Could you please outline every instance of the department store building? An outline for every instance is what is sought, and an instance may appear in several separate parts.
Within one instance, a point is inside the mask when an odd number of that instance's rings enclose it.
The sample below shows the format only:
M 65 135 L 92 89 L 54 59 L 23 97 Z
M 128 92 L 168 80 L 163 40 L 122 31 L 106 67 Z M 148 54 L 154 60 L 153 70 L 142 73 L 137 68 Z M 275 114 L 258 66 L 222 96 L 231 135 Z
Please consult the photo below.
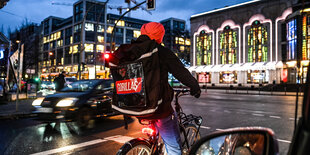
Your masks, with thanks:
M 310 57 L 310 9 L 309 2 L 304 2 L 296 0 L 253 0 L 247 2 L 202 13 L 191 16 L 191 34 L 192 38 L 191 61 L 192 66 L 188 68 L 200 83 L 225 84 L 243 84 L 241 85 L 254 84 L 303 83 L 306 75 Z

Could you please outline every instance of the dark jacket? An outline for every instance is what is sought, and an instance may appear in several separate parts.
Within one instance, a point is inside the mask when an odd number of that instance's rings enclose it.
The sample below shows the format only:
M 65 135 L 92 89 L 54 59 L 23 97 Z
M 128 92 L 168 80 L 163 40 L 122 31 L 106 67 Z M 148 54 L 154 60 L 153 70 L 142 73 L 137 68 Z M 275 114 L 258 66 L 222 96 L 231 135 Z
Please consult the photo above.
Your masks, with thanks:
M 174 92 L 172 88 L 168 82 L 168 71 L 177 79 L 182 83 L 187 86 L 191 88 L 191 91 L 196 92 L 201 91 L 197 81 L 184 66 L 176 55 L 169 49 L 161 45 L 156 43 L 157 48 L 159 53 L 160 71 L 161 86 L 163 103 L 159 106 L 155 113 L 151 116 L 143 117 L 143 119 L 159 119 L 164 118 L 170 115 L 173 111 L 171 104 L 173 97 Z M 142 49 L 134 51 L 140 51 L 149 50 L 151 41 L 149 37 L 145 35 L 141 35 L 136 41 L 133 41 L 131 45 L 122 46 L 115 52 L 124 51 L 133 48 Z M 125 54 L 121 57 L 140 57 L 135 55 L 141 55 L 141 53 L 136 53 L 132 55 L 126 55 L 126 51 L 122 53 Z M 143 47 L 134 47 L 138 45 Z
M 63 87 L 64 89 L 65 83 L 65 78 L 63 74 L 59 74 L 59 76 L 55 78 L 54 83 L 55 81 L 55 87 L 56 91 L 60 91 Z

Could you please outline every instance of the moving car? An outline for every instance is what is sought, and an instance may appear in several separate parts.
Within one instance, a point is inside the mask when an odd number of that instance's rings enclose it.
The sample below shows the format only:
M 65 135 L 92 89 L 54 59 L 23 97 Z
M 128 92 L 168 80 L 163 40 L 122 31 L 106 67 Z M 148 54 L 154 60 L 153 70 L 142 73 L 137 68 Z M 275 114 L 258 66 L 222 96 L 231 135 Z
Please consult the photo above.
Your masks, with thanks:
M 63 78 L 65 79 L 65 86 L 66 86 L 72 83 L 77 81 L 78 80 L 74 77 L 67 77 Z
M 49 81 L 42 81 L 41 84 L 41 89 L 47 89 L 54 90 L 55 88 L 55 84 Z
M 256 127 L 244 127 L 240 128 L 233 128 L 215 132 L 200 139 L 197 143 L 192 146 L 190 154 L 200 155 L 209 154 L 224 155 L 228 154 L 235 155 L 239 154 L 246 155 L 278 155 L 279 153 L 278 142 L 276 138 L 275 134 L 272 130 L 268 128 Z M 305 86 L 301 117 L 298 119 L 298 123 L 295 124 L 295 128 L 291 143 L 289 148 L 288 155 L 306 155 L 310 154 L 310 89 L 310 71 L 307 74 L 307 81 Z M 295 116 L 299 116 L 300 115 L 296 113 Z M 295 118 L 295 122 L 297 122 L 297 118 Z M 310 69 L 309 65 L 308 70 Z
M 113 86 L 113 82 L 112 79 L 97 79 L 95 80 L 82 80 L 74 82 L 64 88 L 58 93 L 47 96 L 43 98 L 39 98 L 33 101 L 32 105 L 34 109 L 33 113 L 38 114 L 38 119 L 46 121 L 76 121 L 80 127 L 87 127 L 92 119 L 96 117 L 105 116 L 109 115 L 114 114 L 111 107 L 111 98 Z

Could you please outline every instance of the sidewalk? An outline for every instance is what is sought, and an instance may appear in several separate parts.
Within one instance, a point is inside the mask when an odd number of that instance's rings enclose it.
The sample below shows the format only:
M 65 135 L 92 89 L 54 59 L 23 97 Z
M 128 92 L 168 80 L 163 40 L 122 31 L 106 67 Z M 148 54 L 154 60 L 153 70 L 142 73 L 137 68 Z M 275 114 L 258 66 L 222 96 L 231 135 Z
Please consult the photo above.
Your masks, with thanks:
M 33 116 L 32 111 L 32 105 L 31 105 L 34 99 L 23 99 L 18 102 L 18 111 L 16 111 L 16 102 L 14 101 L 7 101 L 5 102 L 1 101 L 0 106 L 0 120 L 3 119 L 16 119 L 20 118 L 29 117 Z

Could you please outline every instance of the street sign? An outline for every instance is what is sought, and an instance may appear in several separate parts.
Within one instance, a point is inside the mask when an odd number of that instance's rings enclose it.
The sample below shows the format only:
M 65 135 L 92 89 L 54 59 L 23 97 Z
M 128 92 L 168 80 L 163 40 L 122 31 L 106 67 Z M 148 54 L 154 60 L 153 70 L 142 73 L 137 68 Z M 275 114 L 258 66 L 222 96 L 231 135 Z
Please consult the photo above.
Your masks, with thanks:
M 155 8 L 155 0 L 147 0 L 147 10 L 154 10 Z

